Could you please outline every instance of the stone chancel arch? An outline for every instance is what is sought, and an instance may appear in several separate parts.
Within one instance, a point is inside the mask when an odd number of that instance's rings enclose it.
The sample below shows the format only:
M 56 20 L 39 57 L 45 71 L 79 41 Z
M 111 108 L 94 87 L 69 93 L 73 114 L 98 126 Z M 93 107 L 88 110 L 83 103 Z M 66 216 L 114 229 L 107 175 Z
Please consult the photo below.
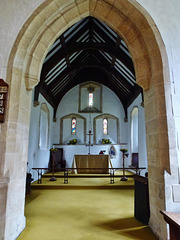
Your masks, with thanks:
M 85 17 L 90 15 L 103 21 L 113 29 L 123 38 L 127 45 L 132 56 L 136 74 L 137 83 L 144 89 L 146 122 L 147 128 L 147 146 L 151 213 L 150 226 L 161 239 L 166 239 L 166 225 L 162 223 L 162 218 L 158 210 L 168 210 L 167 197 L 165 190 L 165 182 L 172 176 L 168 175 L 164 180 L 164 170 L 173 172 L 177 175 L 176 168 L 178 163 L 170 164 L 175 146 L 174 141 L 169 142 L 169 135 L 173 140 L 174 134 L 172 126 L 174 127 L 173 118 L 171 113 L 166 114 L 166 101 L 170 101 L 170 87 L 168 83 L 169 72 L 165 49 L 157 28 L 148 13 L 134 0 L 128 1 L 120 0 L 116 1 L 106 0 L 84 0 L 79 1 L 55 0 L 50 0 L 44 2 L 31 16 L 24 25 L 17 38 L 10 55 L 8 67 L 11 71 L 7 74 L 7 80 L 10 84 L 11 88 L 10 93 L 7 124 L 3 126 L 7 136 L 5 137 L 6 145 L 5 152 L 3 160 L 4 172 L 10 180 L 8 184 L 8 194 L 15 194 L 14 184 L 18 184 L 21 191 L 16 200 L 16 207 L 18 213 L 15 215 L 10 214 L 9 209 L 15 204 L 10 198 L 6 199 L 7 203 L 6 214 L 5 235 L 5 239 L 15 239 L 25 226 L 24 211 L 24 187 L 28 145 L 28 136 L 30 109 L 31 95 L 28 91 L 33 89 L 40 79 L 40 74 L 44 58 L 55 39 L 74 23 Z M 10 157 L 13 154 L 16 165 L 13 169 L 9 166 Z M 17 178 L 16 172 L 21 168 L 22 176 Z M 17 223 L 12 226 L 10 223 L 13 219 Z M 15 132 L 12 139 L 12 132 Z M 171 130 L 168 128 L 171 124 Z

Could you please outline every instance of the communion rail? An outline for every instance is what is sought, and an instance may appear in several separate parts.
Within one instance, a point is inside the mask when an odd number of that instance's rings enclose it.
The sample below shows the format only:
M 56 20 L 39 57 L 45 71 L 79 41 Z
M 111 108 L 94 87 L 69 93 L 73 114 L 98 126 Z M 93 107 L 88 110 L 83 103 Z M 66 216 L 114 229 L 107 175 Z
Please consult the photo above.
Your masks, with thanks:
M 114 183 L 114 178 L 121 178 L 121 181 L 127 181 L 127 178 L 134 178 L 134 175 L 127 175 L 125 172 L 125 170 L 135 170 L 136 174 L 139 175 L 140 175 L 141 171 L 147 168 L 144 167 L 138 168 L 127 167 L 129 168 L 60 168 L 62 169 L 54 168 L 52 174 L 52 175 L 50 179 L 52 181 L 56 181 L 56 178 L 57 176 L 59 178 L 64 178 L 64 184 L 67 184 L 69 178 L 85 178 L 83 177 L 90 178 L 99 178 L 101 177 L 106 178 L 110 178 L 110 182 L 111 184 Z M 105 175 L 100 173 L 101 174 L 93 175 L 88 173 L 87 175 L 77 174 L 70 174 L 70 172 L 78 170 L 101 170 L 109 172 Z M 51 168 L 32 168 L 32 170 L 36 170 L 38 174 L 38 184 L 40 184 L 42 183 L 42 179 L 43 171 L 51 170 L 49 169 Z M 59 171 L 57 170 L 65 172 L 64 173 L 64 175 L 56 175 L 56 177 L 54 175 L 54 170 Z M 115 172 L 117 170 L 123 170 L 123 174 L 121 175 L 116 175 Z

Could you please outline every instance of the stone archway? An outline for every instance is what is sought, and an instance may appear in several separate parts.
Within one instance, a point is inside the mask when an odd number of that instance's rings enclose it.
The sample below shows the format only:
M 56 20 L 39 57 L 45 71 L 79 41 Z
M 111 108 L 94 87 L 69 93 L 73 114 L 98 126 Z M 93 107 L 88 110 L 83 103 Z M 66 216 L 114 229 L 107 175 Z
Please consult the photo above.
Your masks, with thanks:
M 168 149 L 175 150 L 175 141 L 173 116 L 168 111 L 166 102 L 170 102 L 170 94 L 169 71 L 165 49 L 157 28 L 148 13 L 142 9 L 138 3 L 134 0 L 128 1 L 120 0 L 116 1 L 106 0 L 79 0 L 75 1 L 57 0 L 48 0 L 38 8 L 27 21 L 18 36 L 11 53 L 9 60 L 8 67 L 11 71 L 7 75 L 7 79 L 10 84 L 10 93 L 7 125 L 3 126 L 5 145 L 3 159 L 3 171 L 2 175 L 9 178 L 8 189 L 8 195 L 15 194 L 14 185 L 18 185 L 20 192 L 16 200 L 16 209 L 17 215 L 12 215 L 9 210 L 14 204 L 12 198 L 7 197 L 6 221 L 5 236 L 10 239 L 10 235 L 16 238 L 25 225 L 24 212 L 24 189 L 28 143 L 28 131 L 29 127 L 31 94 L 29 91 L 38 83 L 42 65 L 45 56 L 54 40 L 70 26 L 82 18 L 90 15 L 103 21 L 117 32 L 123 38 L 127 45 L 132 56 L 135 68 L 137 83 L 144 89 L 145 101 L 145 111 L 147 130 L 147 143 L 149 175 L 150 191 L 151 217 L 150 224 L 153 230 L 163 239 L 165 239 L 164 235 L 166 226 L 162 224 L 162 218 L 159 213 L 159 209 L 167 209 L 165 187 L 164 170 L 169 171 L 173 169 L 170 163 L 173 152 Z M 10 223 L 14 218 L 18 219 L 17 224 L 12 227 Z M 14 160 L 13 165 L 10 163 L 12 156 Z M 171 141 L 168 139 L 171 134 Z M 178 165 L 175 163 L 174 168 Z

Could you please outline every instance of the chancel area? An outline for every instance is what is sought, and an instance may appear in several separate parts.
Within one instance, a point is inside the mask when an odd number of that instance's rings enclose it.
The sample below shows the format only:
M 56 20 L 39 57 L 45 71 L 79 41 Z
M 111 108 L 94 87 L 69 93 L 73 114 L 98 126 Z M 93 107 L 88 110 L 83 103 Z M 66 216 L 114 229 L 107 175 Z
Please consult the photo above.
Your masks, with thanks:
M 40 167 L 44 168 L 48 167 L 51 148 L 61 148 L 63 152 L 62 160 L 65 162 L 65 166 L 71 168 L 73 164 L 74 155 L 97 155 L 101 152 L 110 157 L 111 163 L 114 168 L 122 168 L 122 153 L 120 149 L 128 149 L 128 154 L 125 163 L 125 167 L 145 167 L 144 173 L 148 171 L 147 162 L 145 124 L 144 109 L 143 104 L 144 100 L 142 87 L 137 86 L 131 56 L 125 43 L 112 29 L 102 22 L 92 17 L 87 17 L 78 22 L 65 31 L 62 35 L 58 37 L 47 54 L 42 67 L 41 76 L 41 80 L 34 90 L 34 96 L 32 101 L 31 120 L 29 139 L 28 171 L 33 168 Z M 37 179 L 36 172 L 32 172 L 34 179 Z M 136 162 L 134 159 L 134 153 L 136 156 Z
M 147 160 L 143 89 L 136 84 L 135 72 L 130 52 L 125 42 L 115 31 L 104 23 L 93 17 L 88 17 L 81 20 L 69 28 L 55 40 L 44 60 L 41 72 L 41 78 L 39 83 L 35 88 L 33 92 L 29 138 L 28 161 L 27 172 L 31 174 L 32 179 L 31 188 L 28 193 L 32 193 L 38 189 L 57 189 L 61 190 L 68 186 L 73 189 L 74 193 L 81 187 L 91 189 L 95 188 L 94 194 L 100 189 L 107 188 L 109 192 L 115 188 L 120 195 L 122 187 L 132 194 L 134 186 L 134 174 L 140 174 L 144 179 L 148 171 Z M 133 201 L 132 195 L 129 200 L 131 207 L 131 213 L 134 218 Z M 105 192 L 100 190 L 98 198 Z M 147 218 L 146 209 L 142 214 Z M 156 238 L 151 232 L 150 237 Z M 85 208 L 92 208 L 92 206 L 85 206 Z M 87 193 L 87 198 L 91 196 Z

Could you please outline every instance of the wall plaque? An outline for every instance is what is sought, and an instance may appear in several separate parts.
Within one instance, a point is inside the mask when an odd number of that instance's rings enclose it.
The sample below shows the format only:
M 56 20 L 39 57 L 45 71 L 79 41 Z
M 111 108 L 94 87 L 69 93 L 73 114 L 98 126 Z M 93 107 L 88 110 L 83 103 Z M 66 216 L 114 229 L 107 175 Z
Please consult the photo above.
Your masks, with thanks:
M 0 121 L 2 124 L 5 120 L 5 115 L 7 102 L 8 88 L 8 84 L 2 79 L 0 79 Z

